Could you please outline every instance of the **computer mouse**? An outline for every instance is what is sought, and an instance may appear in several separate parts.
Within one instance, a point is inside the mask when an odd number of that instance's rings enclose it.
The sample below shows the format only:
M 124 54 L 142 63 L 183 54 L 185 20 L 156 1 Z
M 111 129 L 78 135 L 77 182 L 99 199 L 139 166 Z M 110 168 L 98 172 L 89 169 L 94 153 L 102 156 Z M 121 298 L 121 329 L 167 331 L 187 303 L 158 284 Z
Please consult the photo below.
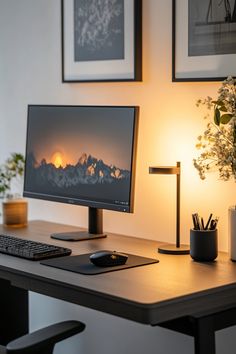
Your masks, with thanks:
M 102 251 L 98 251 L 90 255 L 90 261 L 95 265 L 101 267 L 109 267 L 113 266 L 124 265 L 126 262 L 128 258 L 128 254 L 127 256 L 126 254 L 114 251 L 109 251 L 106 250 Z

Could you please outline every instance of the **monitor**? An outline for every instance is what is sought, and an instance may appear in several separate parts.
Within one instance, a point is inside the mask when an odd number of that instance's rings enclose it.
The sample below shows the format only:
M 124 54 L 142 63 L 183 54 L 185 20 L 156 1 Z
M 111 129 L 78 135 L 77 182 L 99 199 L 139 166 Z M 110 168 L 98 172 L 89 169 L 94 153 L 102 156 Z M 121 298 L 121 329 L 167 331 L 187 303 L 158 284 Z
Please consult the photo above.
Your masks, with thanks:
M 138 115 L 139 109 L 134 106 L 81 106 L 29 105 L 28 110 L 24 186 L 23 196 L 27 197 L 84 206 L 88 206 L 88 231 L 79 232 L 52 234 L 53 238 L 71 241 L 104 237 L 102 221 L 102 210 L 107 209 L 122 212 L 133 213 L 135 161 L 137 138 Z

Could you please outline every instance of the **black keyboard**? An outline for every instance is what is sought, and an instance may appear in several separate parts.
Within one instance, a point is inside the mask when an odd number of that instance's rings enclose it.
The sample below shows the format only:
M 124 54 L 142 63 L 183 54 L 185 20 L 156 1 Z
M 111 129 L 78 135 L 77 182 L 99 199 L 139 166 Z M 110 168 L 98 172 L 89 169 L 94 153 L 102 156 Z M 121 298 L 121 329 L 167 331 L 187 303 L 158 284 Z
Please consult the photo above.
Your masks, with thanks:
M 17 237 L 6 235 L 0 234 L 0 253 L 2 253 L 30 260 L 36 261 L 51 258 L 70 255 L 72 251 L 70 249 L 58 246 L 43 243 L 35 241 L 27 240 Z

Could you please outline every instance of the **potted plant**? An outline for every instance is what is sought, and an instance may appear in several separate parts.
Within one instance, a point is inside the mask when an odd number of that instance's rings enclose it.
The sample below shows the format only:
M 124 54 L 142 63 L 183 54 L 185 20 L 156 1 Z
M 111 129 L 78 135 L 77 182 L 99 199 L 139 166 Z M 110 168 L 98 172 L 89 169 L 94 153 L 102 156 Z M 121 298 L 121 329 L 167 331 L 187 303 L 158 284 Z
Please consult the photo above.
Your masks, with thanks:
M 201 152 L 197 159 L 194 159 L 194 165 L 197 169 L 201 179 L 205 179 L 206 173 L 212 170 L 218 170 L 219 174 L 219 178 L 225 181 L 232 179 L 236 182 L 236 78 L 228 77 L 222 84 L 218 91 L 218 96 L 216 100 L 214 100 L 210 97 L 198 101 L 197 105 L 204 104 L 212 113 L 212 120 L 209 114 L 205 117 L 208 121 L 206 129 L 203 134 L 198 137 L 197 147 Z M 228 213 L 229 227 L 228 225 L 229 234 L 229 248 L 231 260 L 236 262 L 236 231 L 235 227 L 236 223 L 236 205 L 229 207 Z
M 236 181 L 236 78 L 229 77 L 223 81 L 221 86 L 218 91 L 218 96 L 216 100 L 213 100 L 210 96 L 202 100 L 201 99 L 197 101 L 197 106 L 204 104 L 211 113 L 206 115 L 205 118 L 207 121 L 207 127 L 202 135 L 198 136 L 198 142 L 196 146 L 200 151 L 200 155 L 193 161 L 195 167 L 198 171 L 201 179 L 205 179 L 206 173 L 217 169 L 219 173 L 219 178 L 226 181 L 232 178 Z
M 12 186 L 12 182 L 17 180 L 23 176 L 24 172 L 24 168 L 25 160 L 23 155 L 18 153 L 12 153 L 8 159 L 0 166 L 0 196 L 2 200 L 2 207 L 3 221 L 4 225 L 18 227 L 25 226 L 27 223 L 27 201 L 21 197 L 19 193 L 13 193 Z

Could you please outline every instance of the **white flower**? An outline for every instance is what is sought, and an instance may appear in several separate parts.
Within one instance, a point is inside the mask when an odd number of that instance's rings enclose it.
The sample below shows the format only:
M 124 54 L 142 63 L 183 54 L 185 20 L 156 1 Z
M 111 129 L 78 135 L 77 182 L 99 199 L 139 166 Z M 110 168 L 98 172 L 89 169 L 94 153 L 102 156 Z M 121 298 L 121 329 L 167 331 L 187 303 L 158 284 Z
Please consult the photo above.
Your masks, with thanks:
M 201 105 L 205 105 L 207 109 L 213 111 L 214 122 L 210 121 L 210 117 L 209 114 L 203 118 L 208 120 L 207 127 L 203 134 L 198 136 L 196 147 L 202 151 L 199 157 L 193 160 L 194 167 L 198 170 L 199 175 L 201 179 L 205 179 L 205 173 L 218 168 L 220 180 L 221 179 L 226 181 L 233 177 L 236 182 L 236 79 L 229 77 L 222 83 L 222 85 L 218 91 L 219 95 L 217 100 L 213 100 L 209 96 L 205 99 L 199 99 L 197 102 L 197 106 Z

